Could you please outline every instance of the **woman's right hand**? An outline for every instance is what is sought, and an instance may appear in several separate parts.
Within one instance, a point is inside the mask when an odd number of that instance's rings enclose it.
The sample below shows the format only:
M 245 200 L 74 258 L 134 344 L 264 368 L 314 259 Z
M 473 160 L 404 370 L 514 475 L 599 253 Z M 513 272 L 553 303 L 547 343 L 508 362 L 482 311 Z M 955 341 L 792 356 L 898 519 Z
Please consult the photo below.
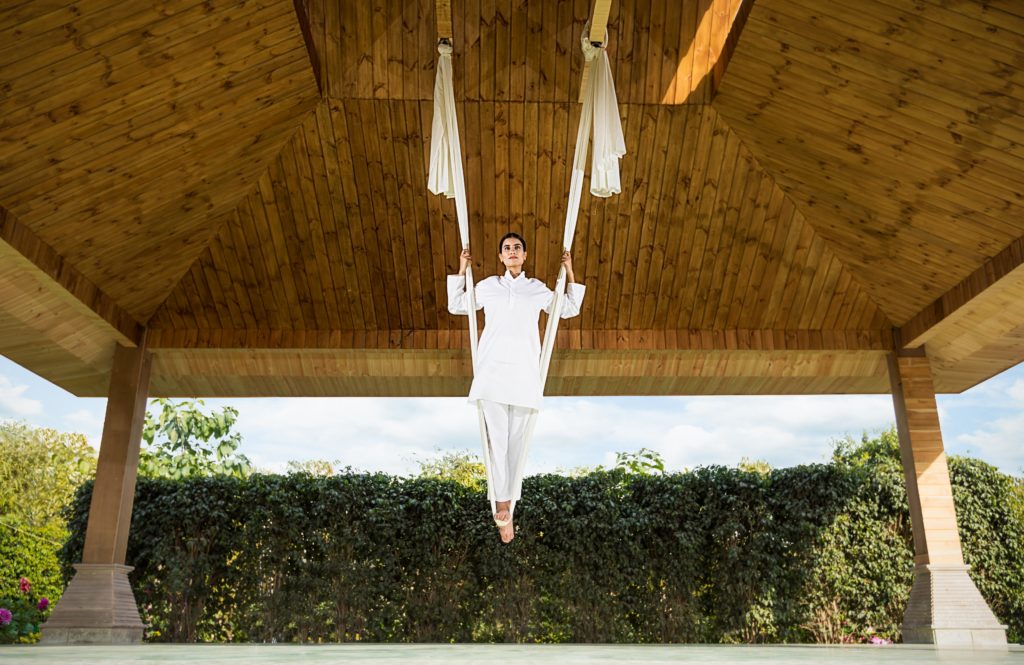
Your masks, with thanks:
M 459 275 L 465 275 L 467 268 L 472 260 L 471 255 L 469 248 L 464 248 L 460 256 L 460 266 Z

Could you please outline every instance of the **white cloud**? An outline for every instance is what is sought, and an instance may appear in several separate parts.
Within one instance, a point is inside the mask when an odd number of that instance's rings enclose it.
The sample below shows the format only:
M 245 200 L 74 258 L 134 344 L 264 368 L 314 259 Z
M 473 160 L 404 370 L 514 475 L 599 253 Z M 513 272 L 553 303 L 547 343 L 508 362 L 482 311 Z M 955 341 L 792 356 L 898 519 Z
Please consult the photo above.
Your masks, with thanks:
M 64 418 L 65 425 L 64 429 L 79 432 L 85 435 L 89 443 L 95 448 L 99 449 L 103 426 L 103 415 L 99 414 L 94 410 L 90 410 L 85 408 L 81 408 L 67 414 Z
M 539 418 L 527 465 L 527 474 L 554 472 L 615 463 L 615 453 L 649 448 L 660 452 L 671 470 L 712 464 L 735 465 L 744 457 L 764 460 L 776 467 L 824 461 L 830 456 L 833 440 L 849 435 L 858 438 L 864 431 L 874 435 L 894 422 L 892 401 L 888 395 L 846 396 L 612 398 L 548 398 Z M 462 398 L 306 398 L 207 400 L 208 406 L 233 405 L 241 411 L 237 428 L 243 435 L 243 451 L 261 468 L 283 470 L 288 460 L 324 459 L 363 470 L 379 470 L 398 475 L 416 473 L 419 461 L 435 458 L 439 451 L 468 450 L 478 455 L 480 444 L 475 409 Z M 1024 436 L 1024 416 L 985 420 L 987 429 L 946 437 L 950 452 L 969 452 L 1011 473 L 1020 471 L 1024 450 L 1018 443 Z
M 832 396 L 644 397 L 547 398 L 539 419 L 526 470 L 529 474 L 614 464 L 616 452 L 635 451 L 643 447 L 659 451 L 672 469 L 711 464 L 735 465 L 744 457 L 766 460 L 775 467 L 821 461 L 831 453 L 831 441 L 848 434 L 858 439 L 863 431 L 873 433 L 891 425 L 895 417 L 889 395 Z M 288 460 L 326 459 L 357 468 L 403 475 L 418 471 L 418 461 L 436 458 L 437 451 L 468 450 L 476 454 L 481 450 L 475 410 L 464 398 L 236 398 L 206 400 L 207 409 L 231 405 L 241 412 L 236 429 L 243 435 L 242 451 L 260 468 L 284 471 Z M 939 396 L 940 416 L 948 450 L 955 454 L 969 453 L 1012 473 L 1022 473 L 1024 458 L 1024 364 L 959 395 Z M 96 446 L 102 430 L 103 400 L 76 398 L 0 357 L 0 418 L 24 419 L 36 425 L 84 432 Z
M 649 448 L 662 454 L 668 468 L 679 469 L 712 464 L 734 465 L 744 457 L 764 459 L 775 467 L 821 461 L 831 453 L 831 441 L 847 434 L 857 437 L 864 431 L 875 432 L 890 426 L 893 420 L 892 401 L 886 396 L 803 396 L 795 397 L 710 397 L 646 399 L 614 399 L 548 398 L 538 424 L 536 438 L 530 454 L 530 469 L 541 471 L 614 463 L 614 453 Z
M 1024 473 L 1024 412 L 1000 418 L 991 422 L 987 427 L 959 435 L 955 438 L 954 445 L 949 446 L 951 452 L 969 455 L 999 467 L 1004 472 L 1020 475 Z
M 429 459 L 436 455 L 435 449 L 480 448 L 474 412 L 463 399 L 440 398 L 420 399 L 338 398 L 287 399 L 207 400 L 207 405 L 220 409 L 220 402 L 229 403 L 239 409 L 237 429 L 243 436 L 243 452 L 260 467 L 279 469 L 290 460 L 322 459 L 363 470 L 378 470 L 400 475 L 418 471 L 417 459 Z
M 1014 400 L 1017 406 L 1024 406 L 1024 379 L 1016 379 L 1009 387 L 1006 392 L 1007 396 Z
M 22 419 L 40 415 L 43 411 L 43 405 L 41 401 L 24 396 L 29 387 L 25 385 L 17 385 L 4 375 L 0 374 L 0 415 L 15 419 Z

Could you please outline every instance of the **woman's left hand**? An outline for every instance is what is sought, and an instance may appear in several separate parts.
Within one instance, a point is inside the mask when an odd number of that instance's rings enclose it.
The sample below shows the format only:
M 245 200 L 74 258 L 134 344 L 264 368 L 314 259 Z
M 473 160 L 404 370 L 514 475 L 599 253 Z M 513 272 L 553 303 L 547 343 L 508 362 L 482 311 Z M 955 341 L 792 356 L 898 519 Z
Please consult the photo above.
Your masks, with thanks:
M 571 253 L 568 251 L 564 251 L 561 260 L 562 265 L 565 267 L 569 283 L 570 282 L 575 282 L 573 271 Z

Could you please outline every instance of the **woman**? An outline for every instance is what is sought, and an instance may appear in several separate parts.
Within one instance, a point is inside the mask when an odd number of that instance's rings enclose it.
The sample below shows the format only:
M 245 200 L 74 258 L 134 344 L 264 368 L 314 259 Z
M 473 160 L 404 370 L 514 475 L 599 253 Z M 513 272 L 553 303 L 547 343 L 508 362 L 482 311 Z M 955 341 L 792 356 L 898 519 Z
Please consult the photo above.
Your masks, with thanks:
M 475 373 L 469 396 L 471 402 L 479 401 L 482 407 L 489 441 L 489 463 L 493 494 L 496 501 L 495 522 L 499 528 L 502 541 L 507 544 L 514 538 L 510 505 L 521 496 L 520 458 L 525 452 L 525 430 L 531 413 L 540 408 L 542 401 L 542 382 L 539 375 L 541 347 L 538 325 L 540 310 L 550 313 L 555 295 L 542 281 L 527 277 L 523 269 L 527 254 L 526 242 L 519 233 L 509 232 L 499 242 L 499 258 L 506 268 L 504 275 L 488 277 L 475 286 L 476 308 L 485 310 L 485 327 L 481 336 Z M 460 274 L 448 276 L 449 310 L 452 314 L 469 314 L 465 290 L 465 271 L 471 260 L 470 249 L 464 249 L 460 257 Z M 568 280 L 566 296 L 561 317 L 569 318 L 579 314 L 586 287 L 575 283 L 570 252 L 565 252 L 562 257 Z

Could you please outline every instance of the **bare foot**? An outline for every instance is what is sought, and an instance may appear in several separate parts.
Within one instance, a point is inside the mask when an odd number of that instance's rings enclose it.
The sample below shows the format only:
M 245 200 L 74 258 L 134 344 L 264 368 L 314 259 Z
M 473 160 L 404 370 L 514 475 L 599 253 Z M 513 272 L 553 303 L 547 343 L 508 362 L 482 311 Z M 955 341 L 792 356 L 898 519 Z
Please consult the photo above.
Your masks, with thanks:
M 508 544 L 514 537 L 514 526 L 511 520 L 511 513 L 507 510 L 499 510 L 494 516 L 496 520 L 506 521 L 510 522 L 507 525 L 499 527 L 499 534 L 503 543 Z

